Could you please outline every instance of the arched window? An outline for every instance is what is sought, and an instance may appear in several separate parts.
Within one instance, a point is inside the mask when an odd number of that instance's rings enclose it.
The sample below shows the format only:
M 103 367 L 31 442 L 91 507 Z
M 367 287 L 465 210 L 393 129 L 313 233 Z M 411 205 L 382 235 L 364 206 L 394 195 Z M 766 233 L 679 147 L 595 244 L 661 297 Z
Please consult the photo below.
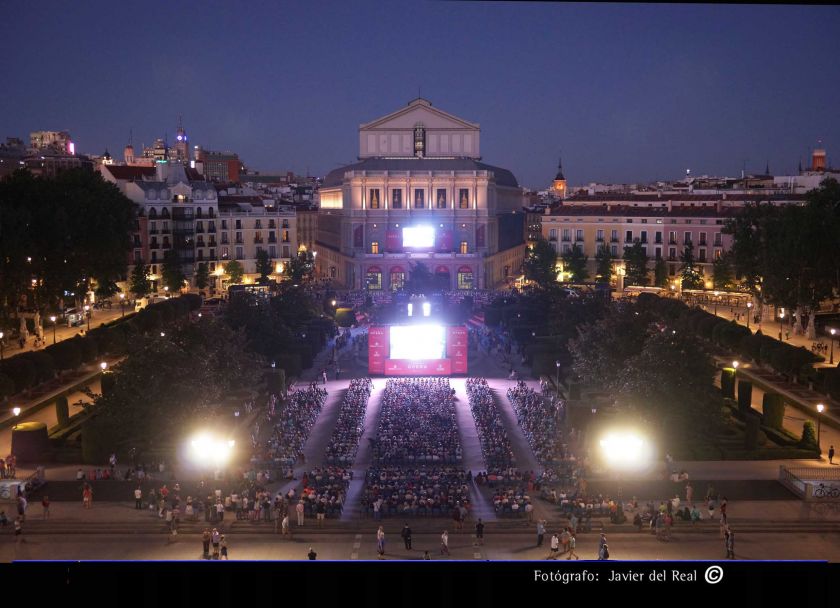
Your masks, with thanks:
M 393 291 L 397 291 L 401 289 L 404 285 L 405 281 L 405 273 L 404 269 L 400 266 L 395 266 L 390 269 L 390 289 Z
M 367 271 L 366 276 L 366 285 L 368 290 L 382 290 L 382 272 L 380 268 L 375 266 L 371 266 Z
M 473 276 L 473 272 L 471 268 L 467 266 L 463 266 L 459 268 L 457 276 L 457 283 L 458 289 L 464 289 L 469 290 L 473 289 L 473 282 L 474 284 Z

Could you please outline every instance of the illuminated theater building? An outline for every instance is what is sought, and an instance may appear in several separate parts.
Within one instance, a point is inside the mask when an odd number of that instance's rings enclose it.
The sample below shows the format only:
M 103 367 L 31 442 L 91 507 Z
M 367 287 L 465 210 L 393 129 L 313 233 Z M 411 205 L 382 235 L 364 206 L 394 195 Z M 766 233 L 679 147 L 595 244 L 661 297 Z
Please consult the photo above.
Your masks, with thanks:
M 511 171 L 480 162 L 480 126 L 437 109 L 428 101 L 419 97 L 402 109 L 359 127 L 359 162 L 333 170 L 326 177 L 320 192 L 320 207 L 316 248 L 318 273 L 349 289 L 396 290 L 403 284 L 413 263 L 422 262 L 452 289 L 486 289 L 505 284 L 519 272 L 525 252 L 524 238 L 523 191 Z

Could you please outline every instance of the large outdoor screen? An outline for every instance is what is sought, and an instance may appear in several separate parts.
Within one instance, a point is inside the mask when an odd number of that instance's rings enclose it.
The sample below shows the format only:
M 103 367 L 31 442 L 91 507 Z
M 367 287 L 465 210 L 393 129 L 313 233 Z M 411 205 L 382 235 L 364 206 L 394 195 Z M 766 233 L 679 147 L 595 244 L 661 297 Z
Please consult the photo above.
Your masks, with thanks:
M 390 326 L 390 359 L 412 360 L 441 359 L 445 358 L 445 327 L 436 325 L 412 325 L 408 326 Z
M 434 246 L 435 236 L 435 232 L 433 226 L 424 225 L 420 226 L 403 227 L 403 247 L 408 248 L 429 248 Z

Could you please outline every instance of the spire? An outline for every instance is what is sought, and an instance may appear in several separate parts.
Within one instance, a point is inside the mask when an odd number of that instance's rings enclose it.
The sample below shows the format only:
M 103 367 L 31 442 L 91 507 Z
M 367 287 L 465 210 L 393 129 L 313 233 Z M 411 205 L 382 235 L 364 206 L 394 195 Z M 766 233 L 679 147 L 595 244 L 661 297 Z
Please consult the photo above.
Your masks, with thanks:
M 129 140 L 128 145 L 132 147 L 133 147 L 133 128 L 130 128 L 129 136 Z
M 802 166 L 801 157 L 799 160 L 798 169 L 800 175 L 802 172 Z
M 769 165 L 769 161 L 770 160 L 766 161 L 765 174 L 766 175 L 770 175 Z
M 560 157 L 559 160 L 558 165 L 558 169 L 557 173 L 555 177 L 555 181 L 560 180 L 565 180 L 565 179 L 562 168 L 562 157 Z

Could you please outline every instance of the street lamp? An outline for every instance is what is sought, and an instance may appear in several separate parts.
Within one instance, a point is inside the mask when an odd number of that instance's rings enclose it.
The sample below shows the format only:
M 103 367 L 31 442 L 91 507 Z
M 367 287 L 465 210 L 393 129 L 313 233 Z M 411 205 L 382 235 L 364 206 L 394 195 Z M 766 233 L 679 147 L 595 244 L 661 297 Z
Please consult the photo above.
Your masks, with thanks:
M 124 312 L 125 294 L 120 292 L 119 296 L 120 300 L 121 312 L 121 316 L 124 317 Z
M 100 368 L 102 372 L 105 372 L 108 366 L 108 363 L 104 361 L 103 360 L 100 364 Z
M 50 320 L 51 320 L 54 326 L 54 337 L 53 344 L 57 343 L 56 342 L 56 320 L 57 320 L 56 316 L 52 315 L 54 316 L 50 316 Z
M 555 363 L 557 370 L 557 375 L 556 382 L 558 390 L 559 390 L 559 383 L 561 362 L 557 359 Z
M 751 309 L 753 305 L 752 302 L 748 302 L 746 306 L 747 306 L 747 328 L 749 329 L 750 327 Z
M 87 330 L 89 333 L 90 329 L 90 306 L 85 304 L 84 308 L 87 324 Z
M 334 298 L 331 302 L 331 304 L 334 308 L 336 305 L 336 301 Z
M 17 417 L 18 416 L 19 416 L 21 412 L 21 408 L 16 406 L 12 410 L 13 415 Z
M 830 331 L 831 337 L 830 342 L 831 340 L 831 345 L 830 364 L 834 364 L 833 355 L 834 337 L 836 332 L 836 328 L 831 328 Z M 0 338 L 2 338 L 2 333 L 0 333 Z M 1 360 L 3 358 L 1 357 L 0 357 Z
M 165 332 L 163 331 L 161 331 L 160 334 L 161 337 L 165 337 Z
M 734 369 L 737 371 L 738 366 L 739 368 L 740 363 L 738 360 L 734 360 L 732 363 Z
M 3 342 L 4 332 L 0 331 L 0 361 L 4 360 L 3 359 L 3 352 L 4 346 Z
M 816 407 L 817 411 L 818 433 L 818 447 L 820 455 L 822 454 L 820 441 L 821 431 L 821 415 L 825 408 L 824 404 L 820 403 Z

